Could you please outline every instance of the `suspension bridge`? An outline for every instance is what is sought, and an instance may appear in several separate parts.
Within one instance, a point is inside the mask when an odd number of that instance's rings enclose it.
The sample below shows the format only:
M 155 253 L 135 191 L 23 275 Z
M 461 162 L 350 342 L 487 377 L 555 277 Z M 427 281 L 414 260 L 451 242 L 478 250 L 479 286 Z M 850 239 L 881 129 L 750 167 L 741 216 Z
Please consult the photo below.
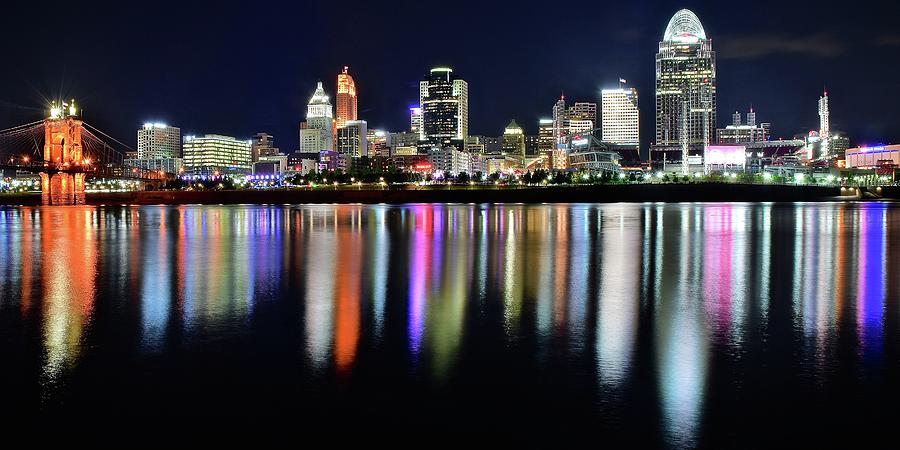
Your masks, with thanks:
M 46 205 L 62 205 L 83 204 L 85 200 L 85 183 L 88 178 L 119 179 L 137 180 L 147 182 L 161 182 L 173 179 L 174 174 L 125 166 L 126 153 L 133 152 L 132 148 L 84 121 L 80 115 L 73 99 L 70 103 L 55 103 L 51 105 L 50 112 L 47 118 L 0 131 L 0 168 L 3 172 L 18 171 L 37 173 L 41 176 L 42 203 Z

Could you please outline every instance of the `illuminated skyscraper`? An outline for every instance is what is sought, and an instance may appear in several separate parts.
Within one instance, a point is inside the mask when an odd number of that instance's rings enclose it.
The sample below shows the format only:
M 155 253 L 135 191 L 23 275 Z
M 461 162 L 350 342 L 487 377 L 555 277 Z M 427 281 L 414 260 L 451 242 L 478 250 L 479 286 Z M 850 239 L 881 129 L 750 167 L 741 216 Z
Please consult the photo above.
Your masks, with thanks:
M 420 102 L 423 117 L 422 124 L 422 138 L 433 144 L 447 144 L 454 140 L 461 149 L 465 139 L 468 135 L 468 85 L 465 81 L 454 76 L 451 68 L 438 67 L 430 70 L 429 74 L 420 82 Z
M 343 128 L 347 121 L 358 119 L 357 104 L 357 92 L 354 80 L 348 73 L 348 67 L 344 66 L 343 71 L 337 76 L 336 113 L 336 119 L 335 117 L 336 128 Z
M 369 155 L 367 122 L 360 120 L 352 120 L 346 122 L 344 127 L 338 128 L 337 133 L 337 153 L 356 158 Z
M 564 93 L 554 105 L 552 111 L 552 125 L 555 144 L 562 144 L 566 142 L 568 123 L 568 117 Z
M 502 149 L 505 154 L 519 158 L 524 162 L 525 156 L 525 137 L 523 129 L 513 119 L 505 128 L 502 138 Z
M 306 118 L 306 122 L 301 124 L 300 137 L 301 152 L 306 153 L 316 153 L 325 150 L 331 151 L 334 147 L 334 127 L 333 110 L 329 98 L 325 93 L 322 83 L 318 82 L 316 89 L 308 104 Z
M 637 89 L 633 88 L 621 88 L 615 89 L 602 89 L 601 94 L 601 130 L 603 142 L 619 144 L 639 145 L 639 114 Z
M 424 139 L 424 130 L 422 126 L 422 122 L 423 118 L 422 113 L 422 109 L 418 104 L 409 108 L 410 114 L 410 132 L 420 135 L 420 139 Z
M 553 132 L 554 128 L 552 119 L 539 119 L 538 136 L 538 147 L 539 153 L 543 154 L 552 150 L 555 144 Z
M 656 141 L 651 153 L 651 159 L 660 160 L 665 156 L 670 160 L 682 160 L 683 170 L 687 170 L 687 155 L 702 154 L 704 149 L 714 138 L 716 119 L 716 84 L 715 53 L 712 48 L 712 41 L 708 39 L 698 17 L 691 11 L 682 9 L 673 16 L 667 26 L 656 57 Z
M 830 141 L 830 131 L 829 108 L 827 91 L 824 91 L 823 96 L 820 97 L 818 104 L 818 110 L 820 122 L 819 136 L 821 140 L 821 152 L 823 160 L 831 157 L 830 148 L 831 150 Z
M 597 126 L 597 104 L 592 102 L 576 102 L 568 111 L 568 119 L 572 122 L 582 122 L 582 128 L 586 128 L 588 132 L 592 132 Z
M 172 127 L 161 123 L 146 123 L 137 133 L 137 158 L 142 160 L 147 159 L 168 159 L 181 157 L 182 147 L 180 129 L 176 127 Z

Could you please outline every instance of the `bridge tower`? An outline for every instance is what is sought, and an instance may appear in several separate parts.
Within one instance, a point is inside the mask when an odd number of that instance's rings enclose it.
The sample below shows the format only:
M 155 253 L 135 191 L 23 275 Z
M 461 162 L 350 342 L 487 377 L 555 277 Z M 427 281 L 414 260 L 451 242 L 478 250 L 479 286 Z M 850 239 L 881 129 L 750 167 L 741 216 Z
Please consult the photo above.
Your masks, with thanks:
M 83 124 L 78 115 L 74 100 L 69 103 L 51 103 L 50 116 L 44 120 L 45 137 L 44 152 L 44 163 L 45 169 L 40 174 L 42 181 L 42 204 L 47 205 L 62 205 L 85 204 L 85 170 L 82 152 L 83 148 L 81 139 Z

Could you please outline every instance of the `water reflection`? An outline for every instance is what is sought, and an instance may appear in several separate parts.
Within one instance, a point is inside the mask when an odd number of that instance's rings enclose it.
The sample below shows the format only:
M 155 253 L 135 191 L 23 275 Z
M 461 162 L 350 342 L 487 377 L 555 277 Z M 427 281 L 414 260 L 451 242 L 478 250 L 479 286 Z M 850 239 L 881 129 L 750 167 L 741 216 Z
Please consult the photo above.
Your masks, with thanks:
M 41 216 L 40 248 L 42 265 L 40 278 L 47 281 L 43 287 L 43 309 L 44 362 L 42 376 L 50 386 L 60 382 L 59 378 L 65 370 L 71 369 L 81 355 L 85 337 L 94 309 L 94 278 L 97 265 L 97 252 L 94 232 L 96 216 L 89 210 L 79 209 L 60 212 L 51 210 Z
M 373 364 L 423 385 L 453 387 L 471 373 L 500 373 L 502 363 L 521 368 L 521 380 L 510 385 L 542 390 L 545 378 L 588 377 L 598 403 L 627 406 L 638 392 L 652 392 L 662 440 L 674 446 L 693 446 L 703 441 L 703 424 L 728 396 L 721 388 L 745 389 L 761 368 L 826 387 L 848 363 L 860 378 L 880 377 L 885 365 L 896 364 L 897 308 L 900 208 L 886 204 L 641 204 L 621 205 L 459 205 L 254 207 L 0 208 L 0 296 L 0 336 L 8 349 L 24 335 L 38 347 L 42 394 L 52 402 L 56 391 L 94 349 L 115 346 L 118 356 L 167 358 L 180 354 L 226 357 L 229 352 L 297 361 L 303 373 L 326 384 L 335 376 L 350 384 L 356 377 L 373 376 Z M 39 335 L 29 331 L 28 323 L 38 323 Z

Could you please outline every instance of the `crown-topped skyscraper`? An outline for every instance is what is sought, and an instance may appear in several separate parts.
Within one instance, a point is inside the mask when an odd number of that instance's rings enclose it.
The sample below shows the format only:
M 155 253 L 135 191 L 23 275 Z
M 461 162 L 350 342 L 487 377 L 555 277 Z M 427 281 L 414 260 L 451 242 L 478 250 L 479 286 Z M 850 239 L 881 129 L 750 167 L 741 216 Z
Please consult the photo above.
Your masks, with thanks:
M 357 99 L 357 90 L 354 79 L 348 72 L 348 67 L 345 65 L 342 71 L 337 78 L 336 111 L 335 123 L 337 128 L 343 128 L 348 121 L 358 120 Z
M 688 156 L 702 154 L 706 145 L 714 140 L 716 121 L 716 76 L 715 53 L 698 16 L 686 9 L 682 9 L 673 16 L 666 27 L 656 58 L 656 122 L 655 145 L 651 152 L 651 159 L 659 161 L 665 157 L 669 162 L 681 161 L 686 172 Z

